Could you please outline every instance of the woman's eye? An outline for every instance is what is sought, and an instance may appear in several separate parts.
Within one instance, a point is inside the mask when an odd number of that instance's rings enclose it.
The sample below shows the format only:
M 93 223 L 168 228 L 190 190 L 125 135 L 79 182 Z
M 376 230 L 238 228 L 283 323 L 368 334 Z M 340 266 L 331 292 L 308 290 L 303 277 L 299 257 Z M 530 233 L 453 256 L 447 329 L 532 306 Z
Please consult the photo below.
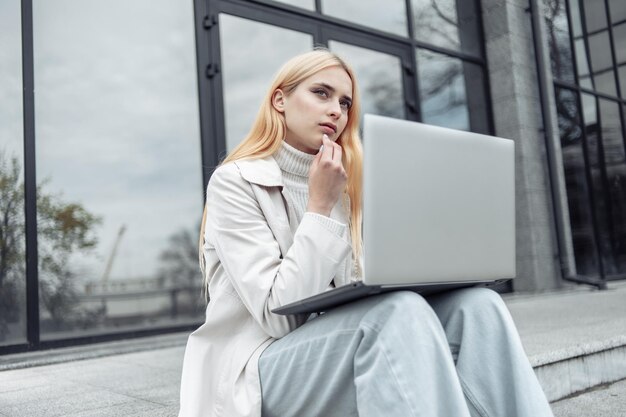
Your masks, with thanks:
M 346 109 L 350 109 L 351 105 L 352 104 L 348 101 L 341 101 L 340 103 L 341 107 L 345 108 Z
M 327 97 L 328 95 L 326 91 L 321 89 L 320 89 L 313 90 L 314 93 L 322 97 Z

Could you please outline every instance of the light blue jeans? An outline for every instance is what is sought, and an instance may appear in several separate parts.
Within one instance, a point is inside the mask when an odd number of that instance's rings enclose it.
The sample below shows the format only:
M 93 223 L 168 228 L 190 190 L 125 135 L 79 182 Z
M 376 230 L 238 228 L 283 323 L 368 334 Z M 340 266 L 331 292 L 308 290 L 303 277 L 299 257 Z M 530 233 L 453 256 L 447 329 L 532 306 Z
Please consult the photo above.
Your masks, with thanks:
M 400 291 L 368 298 L 339 307 L 309 321 L 299 328 L 269 346 L 259 360 L 263 405 L 263 417 L 394 417 L 426 416 L 431 417 L 552 417 L 552 412 L 526 356 L 509 313 L 499 294 L 484 288 L 469 288 L 423 298 L 414 292 Z

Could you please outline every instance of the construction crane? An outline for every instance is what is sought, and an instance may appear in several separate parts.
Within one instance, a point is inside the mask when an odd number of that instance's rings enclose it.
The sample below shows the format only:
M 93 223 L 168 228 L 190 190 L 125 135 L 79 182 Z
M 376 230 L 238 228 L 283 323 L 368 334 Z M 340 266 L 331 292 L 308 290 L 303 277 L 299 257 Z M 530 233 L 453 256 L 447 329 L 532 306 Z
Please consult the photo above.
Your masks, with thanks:
M 103 293 L 106 293 L 106 289 L 108 282 L 113 263 L 115 259 L 120 242 L 126 230 L 126 226 L 122 225 L 119 229 L 113 246 L 110 255 L 109 255 L 101 281 Z M 106 297 L 104 294 L 102 300 L 102 305 L 105 315 L 107 310 L 106 301 Z

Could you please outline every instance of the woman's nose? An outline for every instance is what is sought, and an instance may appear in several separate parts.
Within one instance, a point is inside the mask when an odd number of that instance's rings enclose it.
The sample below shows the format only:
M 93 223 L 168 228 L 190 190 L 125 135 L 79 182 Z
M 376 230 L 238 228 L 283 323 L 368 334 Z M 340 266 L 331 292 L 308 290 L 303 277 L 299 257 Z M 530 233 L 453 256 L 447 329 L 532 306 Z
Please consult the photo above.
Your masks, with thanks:
M 341 106 L 339 102 L 332 101 L 328 110 L 328 113 L 330 117 L 336 118 L 340 117 L 341 113 Z

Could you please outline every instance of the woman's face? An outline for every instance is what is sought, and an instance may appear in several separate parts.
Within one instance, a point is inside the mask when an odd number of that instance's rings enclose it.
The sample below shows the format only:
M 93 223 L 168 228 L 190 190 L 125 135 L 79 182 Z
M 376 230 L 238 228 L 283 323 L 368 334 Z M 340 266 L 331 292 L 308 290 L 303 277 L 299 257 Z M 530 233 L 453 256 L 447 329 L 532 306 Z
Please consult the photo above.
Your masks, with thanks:
M 352 102 L 352 82 L 348 74 L 343 68 L 338 66 L 327 68 L 318 72 L 301 82 L 291 94 L 287 95 L 279 89 L 274 92 L 273 99 L 273 104 L 276 110 L 284 114 L 287 130 L 285 139 L 288 144 L 306 153 L 316 154 L 322 143 L 322 137 L 325 133 L 331 141 L 336 141 L 343 131 L 348 121 L 348 111 Z

